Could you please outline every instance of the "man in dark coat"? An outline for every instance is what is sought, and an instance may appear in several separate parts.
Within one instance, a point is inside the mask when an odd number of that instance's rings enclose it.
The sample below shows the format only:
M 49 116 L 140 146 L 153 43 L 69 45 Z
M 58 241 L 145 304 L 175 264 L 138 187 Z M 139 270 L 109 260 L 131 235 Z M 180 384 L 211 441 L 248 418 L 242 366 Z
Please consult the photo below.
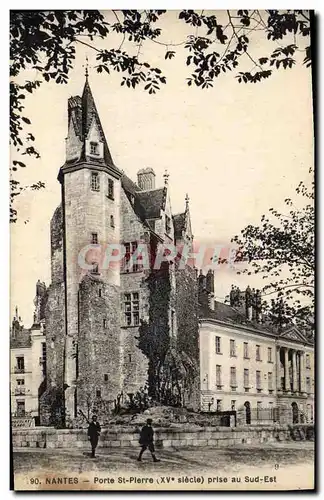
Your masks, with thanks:
M 144 451 L 148 448 L 151 453 L 154 462 L 159 462 L 160 460 L 156 458 L 155 454 L 154 441 L 154 431 L 152 427 L 152 421 L 151 419 L 147 419 L 147 423 L 142 429 L 140 435 L 139 443 L 141 446 L 141 450 L 137 460 L 141 461 Z
M 88 435 L 91 445 L 92 451 L 91 455 L 93 459 L 95 456 L 95 451 L 98 443 L 99 435 L 100 437 L 101 428 L 96 415 L 93 415 L 92 420 L 89 425 L 88 430 Z

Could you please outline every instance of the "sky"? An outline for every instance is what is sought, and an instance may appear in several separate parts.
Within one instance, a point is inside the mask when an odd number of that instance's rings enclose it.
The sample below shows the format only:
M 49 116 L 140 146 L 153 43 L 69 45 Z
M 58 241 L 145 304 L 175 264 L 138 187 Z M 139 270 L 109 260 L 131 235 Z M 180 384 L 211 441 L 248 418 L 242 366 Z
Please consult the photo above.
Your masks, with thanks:
M 184 210 L 185 194 L 189 194 L 192 227 L 195 239 L 202 244 L 215 243 L 228 246 L 232 237 L 237 234 L 248 224 L 258 224 L 262 215 L 271 207 L 283 210 L 285 197 L 294 197 L 294 191 L 300 180 L 309 181 L 308 168 L 313 165 L 313 132 L 311 78 L 310 70 L 298 63 L 292 70 L 275 72 L 271 78 L 259 84 L 239 84 L 231 73 L 221 76 L 211 89 L 188 87 L 185 80 L 190 75 L 185 62 L 186 53 L 184 47 L 177 47 L 175 59 L 164 61 L 165 47 L 147 41 L 141 48 L 141 58 L 161 68 L 167 78 L 167 83 L 156 95 L 120 86 L 121 74 L 97 74 L 93 67 L 96 63 L 94 50 L 77 45 L 77 57 L 67 85 L 44 83 L 26 102 L 26 114 L 33 123 L 28 129 L 36 136 L 36 145 L 42 157 L 38 160 L 28 159 L 28 167 L 19 172 L 19 179 L 27 184 L 41 179 L 47 185 L 43 191 L 26 193 L 18 197 L 19 221 L 11 226 L 11 314 L 17 304 L 25 326 L 32 324 L 36 279 L 50 283 L 50 220 L 56 207 L 60 202 L 60 185 L 56 177 L 65 160 L 65 139 L 67 135 L 67 99 L 73 95 L 81 95 L 85 79 L 84 74 L 85 58 L 89 58 L 89 81 L 112 156 L 116 165 L 135 181 L 138 169 L 149 166 L 155 170 L 157 186 L 163 185 L 163 172 L 168 169 L 172 208 L 175 214 Z M 222 300 L 228 292 L 232 283 L 244 287 L 248 278 L 237 275 L 234 270 L 223 268 L 215 272 L 215 296 Z M 178 22 L 176 13 L 170 11 L 161 25 L 165 31 L 160 39 L 167 43 L 180 43 L 189 31 Z M 253 51 L 258 57 L 266 55 L 276 47 L 264 41 L 256 34 L 251 42 Z M 94 40 L 97 48 L 117 46 L 121 40 L 113 37 L 107 41 Z M 40 76 L 31 70 L 23 76 L 32 79 Z M 250 284 L 257 287 L 259 278 L 251 277 Z M 250 61 L 246 61 L 246 70 L 251 69 Z M 107 12 L 107 20 L 112 14 Z

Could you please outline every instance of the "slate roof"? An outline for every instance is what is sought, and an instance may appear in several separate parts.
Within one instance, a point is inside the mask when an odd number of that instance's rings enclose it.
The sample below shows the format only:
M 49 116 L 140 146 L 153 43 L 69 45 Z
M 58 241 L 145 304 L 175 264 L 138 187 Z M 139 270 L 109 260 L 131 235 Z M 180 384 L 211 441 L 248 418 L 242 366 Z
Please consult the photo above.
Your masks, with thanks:
M 244 311 L 239 310 L 227 304 L 221 302 L 215 301 L 215 310 L 211 310 L 206 304 L 199 304 L 199 317 L 206 320 L 211 319 L 218 320 L 228 324 L 230 326 L 237 326 L 258 332 L 282 338 L 290 339 L 289 333 L 293 331 L 293 330 L 299 333 L 299 337 L 309 344 L 313 344 L 312 339 L 307 337 L 293 324 L 287 325 L 280 334 L 275 326 L 265 323 L 259 323 L 255 321 L 247 321 Z
M 144 215 L 146 219 L 156 218 L 160 217 L 165 197 L 165 188 L 161 188 L 152 190 L 145 191 L 141 191 L 137 192 L 137 196 L 138 200 L 144 211 Z
M 124 190 L 125 191 L 135 196 L 138 191 L 142 191 L 141 190 L 138 185 L 134 182 L 125 174 L 123 174 L 121 178 L 121 183 Z
M 15 338 L 10 337 L 10 348 L 27 348 L 31 347 L 31 343 L 30 330 L 26 329 L 22 329 L 21 331 L 17 332 Z
M 100 133 L 104 146 L 104 162 L 109 165 L 114 166 L 114 164 L 108 146 L 103 129 L 95 103 L 88 80 L 87 78 L 86 80 L 82 96 L 82 140 L 86 140 L 85 139 L 89 131 L 94 117 L 95 117 Z M 95 162 L 98 162 L 97 158 Z
M 181 239 L 183 232 L 185 229 L 186 214 L 185 212 L 183 213 L 177 214 L 173 216 L 174 230 L 175 234 L 175 238 L 176 240 Z

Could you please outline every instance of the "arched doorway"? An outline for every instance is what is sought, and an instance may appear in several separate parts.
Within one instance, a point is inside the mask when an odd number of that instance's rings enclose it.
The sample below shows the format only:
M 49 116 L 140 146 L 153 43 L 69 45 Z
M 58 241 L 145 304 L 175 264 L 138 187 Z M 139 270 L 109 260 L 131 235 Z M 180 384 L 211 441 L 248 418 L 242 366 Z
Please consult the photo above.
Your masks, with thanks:
M 292 420 L 293 424 L 297 424 L 299 421 L 299 413 L 298 406 L 296 402 L 294 402 L 291 404 L 292 408 Z
M 251 424 L 251 408 L 249 400 L 244 403 L 245 411 L 245 416 L 246 424 Z

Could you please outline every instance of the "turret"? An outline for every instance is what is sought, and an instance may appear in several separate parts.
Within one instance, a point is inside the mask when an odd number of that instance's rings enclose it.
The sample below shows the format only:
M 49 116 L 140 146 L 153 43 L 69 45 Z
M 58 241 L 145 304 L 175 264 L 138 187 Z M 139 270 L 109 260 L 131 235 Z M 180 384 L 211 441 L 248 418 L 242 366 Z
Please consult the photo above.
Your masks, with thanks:
M 120 242 L 120 209 L 121 171 L 114 165 L 88 81 L 87 75 L 82 96 L 71 97 L 68 102 L 68 136 L 66 140 L 66 161 L 60 170 L 58 178 L 61 184 L 62 196 L 63 257 L 60 261 L 60 238 L 56 233 L 56 225 L 52 223 L 52 241 L 57 247 L 52 257 L 52 276 L 58 282 L 61 275 L 60 266 L 62 261 L 64 270 L 65 308 L 66 351 L 65 368 L 66 403 L 68 415 L 75 413 L 75 381 L 77 377 L 77 368 L 75 348 L 82 326 L 80 322 L 80 283 L 89 277 L 90 281 L 85 284 L 83 288 L 91 287 L 93 280 L 101 280 L 105 289 L 111 287 L 111 307 L 119 308 L 119 288 L 120 281 L 119 262 L 109 263 L 110 244 Z M 82 300 L 86 300 L 88 295 L 82 294 Z M 57 221 L 61 218 L 58 210 Z

